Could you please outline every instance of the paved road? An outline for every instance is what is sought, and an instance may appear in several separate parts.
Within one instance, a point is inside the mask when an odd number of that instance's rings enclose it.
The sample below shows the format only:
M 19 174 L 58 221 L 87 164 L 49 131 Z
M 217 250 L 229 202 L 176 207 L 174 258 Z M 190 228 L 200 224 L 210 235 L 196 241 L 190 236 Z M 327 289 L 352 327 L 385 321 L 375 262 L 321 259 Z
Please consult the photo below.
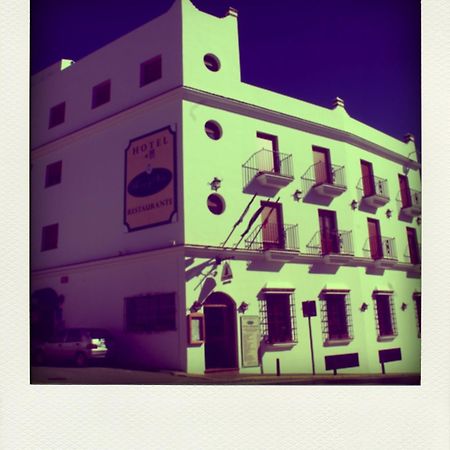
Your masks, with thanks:
M 73 368 L 69 367 L 31 367 L 31 384 L 137 384 L 160 385 L 190 385 L 194 384 L 211 385 L 287 385 L 322 385 L 326 384 L 351 385 L 420 385 L 420 375 L 369 375 L 365 376 L 357 375 L 319 375 L 315 376 L 307 375 L 283 375 L 278 377 L 273 375 L 246 375 L 242 374 L 234 375 L 193 375 L 187 376 L 181 373 L 173 372 L 155 372 L 102 367 Z

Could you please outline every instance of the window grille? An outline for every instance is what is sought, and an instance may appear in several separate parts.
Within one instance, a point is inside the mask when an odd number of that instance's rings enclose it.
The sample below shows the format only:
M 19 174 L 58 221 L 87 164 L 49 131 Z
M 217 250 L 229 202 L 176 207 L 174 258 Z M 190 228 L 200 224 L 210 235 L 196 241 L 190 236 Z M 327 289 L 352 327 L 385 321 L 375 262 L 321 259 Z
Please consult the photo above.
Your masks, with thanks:
M 376 325 L 377 333 L 378 337 L 397 336 L 397 327 L 395 314 L 393 297 L 392 293 L 374 293 L 373 297 L 375 301 L 375 313 Z
M 281 291 L 275 293 L 271 292 L 264 293 L 264 297 L 260 299 L 260 318 L 261 334 L 265 342 L 272 344 L 281 343 L 293 343 L 297 342 L 296 316 L 295 311 L 295 298 L 293 292 L 285 292 Z
M 320 307 L 323 339 L 324 341 L 333 340 L 344 340 L 353 339 L 353 325 L 351 311 L 351 304 L 349 292 L 333 291 L 323 291 L 320 297 L 321 302 Z

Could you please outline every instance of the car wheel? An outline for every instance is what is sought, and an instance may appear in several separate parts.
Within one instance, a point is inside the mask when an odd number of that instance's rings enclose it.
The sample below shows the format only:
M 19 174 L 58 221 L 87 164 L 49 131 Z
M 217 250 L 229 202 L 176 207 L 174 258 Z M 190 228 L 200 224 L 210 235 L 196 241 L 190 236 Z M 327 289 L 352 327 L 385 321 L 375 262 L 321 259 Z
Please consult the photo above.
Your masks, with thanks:
M 75 357 L 75 363 L 77 367 L 82 367 L 86 366 L 87 360 L 87 359 L 84 353 L 77 353 Z

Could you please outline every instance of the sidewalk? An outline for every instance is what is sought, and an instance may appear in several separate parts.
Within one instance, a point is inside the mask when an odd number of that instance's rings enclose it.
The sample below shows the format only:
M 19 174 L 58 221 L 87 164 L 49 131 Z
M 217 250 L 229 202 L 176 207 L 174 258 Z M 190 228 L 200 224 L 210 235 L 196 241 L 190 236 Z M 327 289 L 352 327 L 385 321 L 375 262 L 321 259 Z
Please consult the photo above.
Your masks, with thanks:
M 190 375 L 180 372 L 155 372 L 102 367 L 73 368 L 69 367 L 31 367 L 31 384 L 120 384 L 169 385 L 420 385 L 420 375 L 416 374 L 342 375 L 324 375 L 292 374 L 278 376 L 274 375 L 242 374 L 224 374 Z

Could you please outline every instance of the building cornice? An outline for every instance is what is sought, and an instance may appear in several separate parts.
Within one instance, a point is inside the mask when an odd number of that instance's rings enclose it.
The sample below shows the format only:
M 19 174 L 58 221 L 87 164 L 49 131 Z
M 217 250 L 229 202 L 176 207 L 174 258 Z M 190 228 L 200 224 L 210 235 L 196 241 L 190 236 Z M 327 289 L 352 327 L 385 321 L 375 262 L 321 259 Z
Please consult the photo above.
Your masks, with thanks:
M 183 85 L 183 99 L 210 107 L 222 109 L 233 113 L 284 126 L 317 135 L 347 143 L 356 146 L 414 170 L 420 170 L 420 163 L 403 156 L 389 149 L 374 143 L 352 133 L 298 117 L 265 108 L 260 106 L 189 87 Z

